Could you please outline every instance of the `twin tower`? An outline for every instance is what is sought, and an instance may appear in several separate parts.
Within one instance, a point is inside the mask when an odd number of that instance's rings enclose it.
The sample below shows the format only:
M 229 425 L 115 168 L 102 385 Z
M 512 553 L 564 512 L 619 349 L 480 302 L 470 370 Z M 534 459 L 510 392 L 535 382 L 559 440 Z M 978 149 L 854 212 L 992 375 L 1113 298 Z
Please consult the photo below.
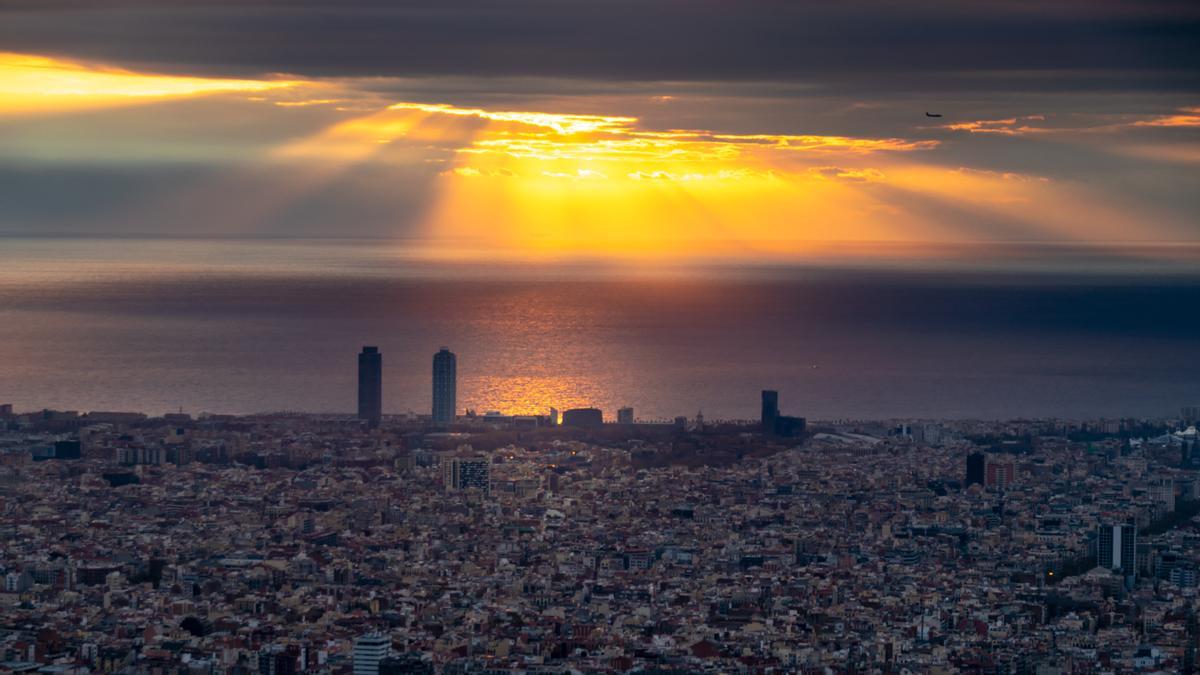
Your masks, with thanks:
M 358 418 L 367 421 L 370 426 L 374 427 L 378 426 L 382 415 L 382 355 L 376 346 L 364 346 L 358 357 Z M 435 424 L 451 424 L 456 418 L 456 355 L 443 346 L 433 357 L 432 388 L 432 418 Z

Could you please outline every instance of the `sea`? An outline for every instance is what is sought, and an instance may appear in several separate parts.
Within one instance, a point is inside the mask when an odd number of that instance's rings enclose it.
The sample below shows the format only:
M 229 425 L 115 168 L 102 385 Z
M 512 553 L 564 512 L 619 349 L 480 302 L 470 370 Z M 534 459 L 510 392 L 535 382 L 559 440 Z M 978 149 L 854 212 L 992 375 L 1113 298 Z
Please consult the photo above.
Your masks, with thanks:
M 1200 401 L 1200 248 L 1162 252 L 1119 247 L 1104 250 L 1011 246 L 990 249 L 910 246 L 888 252 L 852 246 L 847 253 L 789 260 L 644 258 L 624 261 L 429 247 L 406 241 L 0 238 L 0 401 L 24 410 L 250 413 L 281 411 L 348 413 L 355 409 L 357 352 L 365 345 L 378 346 L 384 357 L 384 413 L 429 413 L 432 355 L 443 346 L 458 354 L 458 412 L 530 414 L 583 406 L 600 407 L 608 418 L 624 405 L 646 420 L 702 413 L 709 420 L 756 417 L 761 389 L 778 389 L 783 413 L 821 420 L 906 418 L 957 419 L 1169 417 Z

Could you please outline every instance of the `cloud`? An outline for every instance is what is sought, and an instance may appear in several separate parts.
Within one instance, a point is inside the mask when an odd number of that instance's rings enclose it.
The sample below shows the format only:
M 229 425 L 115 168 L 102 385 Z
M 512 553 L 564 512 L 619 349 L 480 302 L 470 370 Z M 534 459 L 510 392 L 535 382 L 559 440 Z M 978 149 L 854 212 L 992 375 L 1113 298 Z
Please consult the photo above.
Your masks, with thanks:
M 978 120 L 946 124 L 941 127 L 953 131 L 964 131 L 972 133 L 1006 135 L 1016 135 L 1051 132 L 1057 129 L 1035 126 L 1030 123 L 1045 121 L 1046 117 L 1042 114 L 1002 119 Z
M 0 42 L 10 49 L 166 68 L 191 74 L 247 77 L 280 72 L 322 77 L 538 77 L 610 81 L 776 81 L 855 87 L 860 91 L 962 88 L 1109 87 L 1116 81 L 1177 91 L 1194 90 L 1200 53 L 1193 48 L 1200 33 L 1200 12 L 1193 3 L 1164 0 L 1067 0 L 1046 4 L 1018 0 L 963 3 L 950 0 L 916 0 L 900 4 L 879 0 L 850 3 L 802 3 L 771 0 L 737 3 L 720 0 L 611 0 L 603 3 L 560 0 L 411 0 L 407 2 L 288 0 L 200 3 L 177 0 L 99 0 L 46 2 L 6 2 L 0 9 Z M 1075 71 L 1088 77 L 1050 78 L 1046 75 Z
M 809 174 L 825 180 L 837 180 L 853 182 L 874 182 L 883 180 L 887 177 L 879 169 L 870 168 L 858 169 L 829 166 L 809 168 Z
M 134 103 L 233 92 L 263 92 L 300 86 L 300 81 L 276 79 L 241 79 L 186 77 L 145 73 L 36 55 L 0 52 L 0 114 L 18 114 L 43 113 L 124 105 Z
M 1139 120 L 1132 123 L 1133 126 L 1148 127 L 1200 127 L 1200 107 L 1187 107 L 1180 110 L 1178 114 L 1158 116 L 1150 119 Z
M 987 119 L 945 124 L 941 128 L 953 131 L 963 131 L 975 134 L 990 134 L 1010 136 L 1045 134 L 1109 133 L 1141 128 L 1200 128 L 1200 107 L 1184 107 L 1172 114 L 1138 115 L 1085 115 L 1061 116 L 1031 115 L 1000 119 Z
M 245 69 L 236 78 L 223 66 L 183 78 L 160 74 L 179 65 L 115 68 L 74 59 L 44 57 L 92 73 L 125 73 L 147 87 L 164 78 L 208 85 L 177 96 L 129 96 L 136 104 L 7 118 L 0 143 L 5 232 L 233 233 L 382 235 L 505 234 L 513 242 L 538 237 L 617 247 L 620 240 L 640 241 L 649 250 L 665 239 L 705 238 L 760 243 L 768 236 L 783 239 L 1058 237 L 1195 238 L 1195 178 L 1178 165 L 1195 162 L 1195 96 L 1129 92 L 1033 94 L 1019 97 L 951 91 L 930 99 L 890 87 L 870 88 L 854 73 L 842 83 L 677 81 L 658 82 L 532 77 L 490 79 L 459 73 L 452 77 L 263 77 Z M 931 78 L 985 83 L 1008 75 L 931 74 Z M 926 127 L 925 109 L 945 112 L 947 125 Z M 1103 223 L 1093 235 L 1072 222 Z M 118 169 L 122 178 L 96 179 Z
M 621 175 L 638 179 L 669 176 L 714 179 L 766 175 L 768 170 L 806 156 L 861 155 L 923 151 L 935 148 L 939 141 L 895 138 L 861 138 L 836 135 L 730 134 L 700 129 L 649 129 L 633 116 L 502 110 L 456 106 L 445 103 L 399 102 L 368 115 L 347 119 L 311 138 L 298 141 L 280 153 L 284 156 L 330 157 L 363 157 L 374 152 L 369 147 L 400 141 L 446 148 L 462 156 L 473 170 L 482 170 L 484 159 L 495 166 L 538 163 L 545 165 L 533 171 L 519 171 L 524 174 L 588 176 Z M 619 166 L 619 170 L 605 171 L 604 166 Z
M 303 107 L 327 105 L 336 105 L 347 102 L 349 99 L 339 98 L 324 98 L 320 99 L 288 100 L 276 100 L 271 103 L 280 107 Z

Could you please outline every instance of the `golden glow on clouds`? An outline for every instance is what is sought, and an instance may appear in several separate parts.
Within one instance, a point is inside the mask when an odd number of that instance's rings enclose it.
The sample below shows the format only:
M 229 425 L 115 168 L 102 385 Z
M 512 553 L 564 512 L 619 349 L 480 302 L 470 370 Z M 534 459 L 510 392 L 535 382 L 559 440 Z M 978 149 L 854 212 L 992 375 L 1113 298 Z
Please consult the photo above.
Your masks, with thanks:
M 260 92 L 294 86 L 299 83 L 292 81 L 221 79 L 148 74 L 39 56 L 0 52 L 0 113 L 50 112 L 127 104 L 131 103 L 227 92 Z
M 288 140 L 259 153 L 210 185 L 195 186 L 166 201 L 186 203 L 185 213 L 210 210 L 245 183 L 276 173 L 287 178 L 229 205 L 220 222 L 250 233 L 311 196 L 358 179 L 355 170 L 368 165 L 373 175 L 421 175 L 429 178 L 422 234 L 461 252 L 468 241 L 486 251 L 501 249 L 532 255 L 596 254 L 643 257 L 740 255 L 754 258 L 808 254 L 834 242 L 1020 239 L 1092 240 L 1157 229 L 1172 236 L 1189 230 L 1173 215 L 1114 199 L 1079 185 L 1032 176 L 936 165 L 938 140 L 793 133 L 730 133 L 714 129 L 651 128 L 635 116 L 498 109 L 419 102 L 379 103 L 379 92 L 344 81 L 255 80 L 167 76 L 36 56 L 0 53 L 0 115 L 69 112 L 223 93 L 245 94 L 252 112 L 305 121 Z M 1056 145 L 1087 144 L 1097 134 L 1122 132 L 1130 137 L 1102 145 L 1105 152 L 1187 164 L 1200 163 L 1197 145 L 1172 143 L 1168 129 L 1200 128 L 1200 106 L 1157 115 L 1030 115 L 952 122 L 920 131 L 963 141 L 966 133 L 1002 136 L 1051 135 Z M 590 109 L 621 112 L 621 104 L 599 98 L 589 102 Z M 397 199 L 397 223 L 414 210 Z M 148 198 L 148 212 L 173 210 Z M 677 105 L 677 98 L 661 95 L 653 103 Z M 329 125 L 314 132 L 311 119 Z
M 1016 117 L 1004 119 L 978 120 L 944 125 L 943 128 L 955 131 L 966 131 L 972 133 L 1011 135 L 1044 132 L 1050 130 L 1044 127 L 1031 126 L 1030 122 L 1045 121 L 1045 115 L 1032 115 L 1018 118 Z
M 1179 114 L 1159 116 L 1155 118 L 1147 120 L 1141 120 L 1134 123 L 1135 126 L 1168 127 L 1200 127 L 1200 107 L 1188 107 L 1180 110 Z
M 530 112 L 492 111 L 475 108 L 461 108 L 444 104 L 429 104 L 402 102 L 390 106 L 388 110 L 405 111 L 418 111 L 426 113 L 469 117 L 502 122 L 512 122 L 551 129 L 560 134 L 571 134 L 621 129 L 630 124 L 636 122 L 636 118 Z
M 336 175 L 361 162 L 413 161 L 414 152 L 441 169 L 424 232 L 434 240 L 458 242 L 469 240 L 533 254 L 685 255 L 730 252 L 748 254 L 791 251 L 799 242 L 817 239 L 887 239 L 903 235 L 895 226 L 879 221 L 880 207 L 859 193 L 861 187 L 884 179 L 886 157 L 935 147 L 935 142 L 808 135 L 722 134 L 706 130 L 655 130 L 642 128 L 635 117 L 458 108 L 444 104 L 400 103 L 374 113 L 344 120 L 317 134 L 286 145 L 277 152 L 279 160 L 327 166 Z
M 1109 133 L 1148 127 L 1164 127 L 1191 128 L 1200 127 L 1200 107 L 1184 107 L 1173 114 L 1146 116 L 1106 116 L 1084 117 L 1076 124 L 1061 120 L 1052 126 L 1045 115 L 1032 115 L 999 119 L 988 119 L 944 124 L 940 128 L 954 131 L 963 131 L 975 134 L 991 134 L 1011 136 L 1042 134 Z
M 442 104 L 398 103 L 381 113 L 347 121 L 302 145 L 309 152 L 331 152 L 343 158 L 371 143 L 377 148 L 401 141 L 429 144 L 447 151 L 438 199 L 426 222 L 431 237 L 453 241 L 482 240 L 533 254 L 589 253 L 650 256 L 734 253 L 785 253 L 813 239 L 883 239 L 900 234 L 890 225 L 879 222 L 880 205 L 858 193 L 858 186 L 885 179 L 886 173 L 873 163 L 887 163 L 885 156 L 934 148 L 936 141 L 815 135 L 731 134 L 691 129 L 648 130 L 632 117 L 461 108 Z
M 808 254 L 823 241 L 969 241 L 975 238 L 1085 240 L 1095 236 L 1117 237 L 1143 216 L 1112 201 L 1040 177 L 921 164 L 922 151 L 936 148 L 937 141 L 791 134 L 732 134 L 692 129 L 647 129 L 634 117 L 495 110 L 408 102 L 344 121 L 282 149 L 281 156 L 339 162 L 384 161 L 391 153 L 416 150 L 440 168 L 434 203 L 425 221 L 425 234 L 436 241 L 477 244 L 532 255 L 595 254 L 654 258 L 700 255 L 766 257 Z M 1045 120 L 1041 115 L 958 124 L 955 130 L 1012 135 Z M 973 219 L 996 229 L 981 233 Z
M 756 157 L 781 156 L 785 153 L 849 153 L 857 155 L 930 149 L 937 146 L 937 141 L 912 141 L 894 138 L 875 139 L 840 136 L 753 134 L 721 134 L 703 130 L 649 130 L 640 128 L 635 117 L 551 113 L 531 111 L 496 111 L 439 104 L 402 102 L 389 106 L 386 110 L 347 120 L 285 149 L 285 154 L 310 154 L 314 156 L 354 157 L 374 153 L 363 149 L 364 144 L 388 144 L 396 141 L 432 143 L 453 149 L 461 158 L 452 172 L 465 176 L 514 175 L 514 166 L 484 166 L 497 163 L 516 164 L 516 160 L 531 160 L 551 163 L 626 164 L 625 170 L 602 170 L 592 166 L 552 167 L 533 171 L 534 175 L 555 174 L 564 178 L 595 177 L 640 179 L 655 178 L 743 177 L 753 172 Z M 679 170 L 684 164 L 732 164 L 713 171 Z

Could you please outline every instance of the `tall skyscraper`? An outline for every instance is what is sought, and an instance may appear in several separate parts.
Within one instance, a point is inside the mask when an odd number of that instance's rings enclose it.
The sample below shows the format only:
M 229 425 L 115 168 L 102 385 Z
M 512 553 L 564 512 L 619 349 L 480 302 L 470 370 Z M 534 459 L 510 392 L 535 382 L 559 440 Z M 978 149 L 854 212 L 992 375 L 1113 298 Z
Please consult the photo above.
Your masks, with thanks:
M 634 424 L 634 408 L 626 406 L 619 409 L 617 415 L 617 420 L 619 424 L 629 425 Z
M 449 424 L 455 420 L 456 412 L 456 355 L 443 346 L 433 357 L 432 400 L 432 410 L 433 422 L 441 424 Z
M 376 346 L 364 346 L 358 357 L 358 418 L 366 421 L 372 426 L 378 426 L 381 418 L 382 406 L 382 357 Z
M 355 642 L 353 649 L 353 675 L 378 675 L 380 662 L 388 656 L 391 646 L 391 641 L 389 637 L 381 634 L 368 634 L 359 637 Z
M 761 415 L 762 433 L 770 435 L 775 435 L 777 428 L 779 415 L 778 396 L 778 392 L 774 390 L 763 390 L 761 395 L 762 399 L 761 404 Z
M 1136 525 L 1128 524 L 1101 524 L 1098 530 L 1097 551 L 1097 565 L 1107 569 L 1122 571 L 1125 576 L 1136 576 L 1137 564 Z

